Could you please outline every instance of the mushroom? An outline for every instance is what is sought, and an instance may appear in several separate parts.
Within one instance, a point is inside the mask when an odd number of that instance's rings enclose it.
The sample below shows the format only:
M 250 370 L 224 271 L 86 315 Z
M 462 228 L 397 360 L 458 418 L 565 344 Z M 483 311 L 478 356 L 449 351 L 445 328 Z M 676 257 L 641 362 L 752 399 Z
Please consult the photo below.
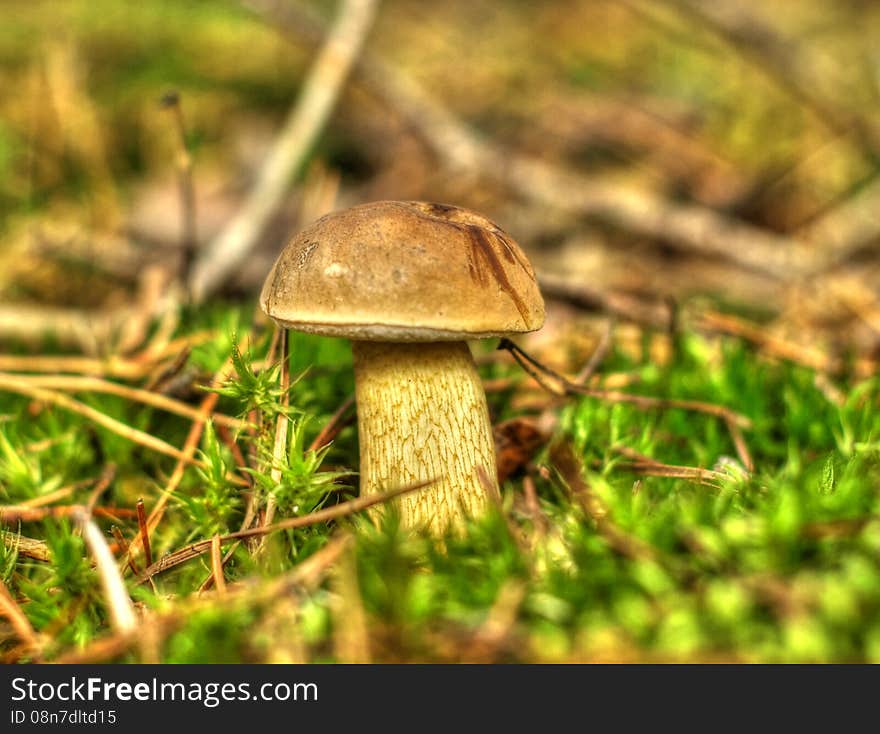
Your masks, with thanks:
M 532 267 L 516 242 L 493 222 L 473 211 L 449 205 L 422 202 L 378 201 L 325 216 L 295 236 L 284 248 L 267 277 L 260 299 L 262 310 L 283 328 L 352 340 L 355 376 L 362 496 L 390 488 L 434 480 L 428 488 L 396 499 L 403 527 L 426 526 L 436 534 L 485 509 L 490 491 L 498 491 L 494 445 L 484 390 L 466 340 L 495 337 L 540 329 L 544 319 L 544 307 Z

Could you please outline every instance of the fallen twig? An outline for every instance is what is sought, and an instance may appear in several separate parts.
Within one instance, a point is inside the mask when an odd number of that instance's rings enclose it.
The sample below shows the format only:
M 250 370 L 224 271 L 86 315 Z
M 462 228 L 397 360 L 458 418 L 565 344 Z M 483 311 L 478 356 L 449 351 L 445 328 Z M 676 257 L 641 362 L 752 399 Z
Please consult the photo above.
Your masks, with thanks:
M 615 446 L 611 450 L 633 460 L 622 465 L 625 469 L 642 475 L 674 478 L 678 478 L 717 488 L 728 476 L 721 472 L 697 467 L 673 465 L 665 464 L 625 446 Z
M 276 598 L 290 595 L 295 590 L 312 588 L 320 583 L 328 568 L 334 564 L 350 543 L 350 536 L 346 535 L 329 540 L 327 544 L 293 569 L 281 576 L 268 581 L 250 581 L 230 586 L 226 595 L 220 603 L 225 607 L 241 599 L 250 604 L 264 604 Z M 58 657 L 54 662 L 60 664 L 98 663 L 118 658 L 140 642 L 142 629 L 114 634 L 94 641 L 84 648 L 77 648 Z M 154 614 L 144 620 L 144 625 L 150 627 L 156 640 L 180 628 L 197 611 L 210 608 L 217 603 L 212 597 L 199 596 L 190 598 L 166 611 Z
M 347 516 L 407 493 L 429 486 L 434 480 L 416 484 L 343 502 L 335 506 L 314 512 L 308 515 L 286 519 L 273 524 L 237 531 L 220 537 L 221 543 L 244 538 L 263 536 L 274 532 L 305 527 Z M 161 558 L 145 570 L 137 579 L 140 583 L 166 570 L 198 556 L 210 550 L 214 539 L 207 539 L 190 544 Z
M 697 328 L 739 337 L 751 342 L 759 347 L 769 355 L 799 364 L 812 369 L 830 373 L 839 373 L 843 367 L 839 360 L 811 347 L 795 343 L 771 334 L 758 325 L 736 316 L 706 310 L 701 312 L 695 324 Z
M 576 384 L 537 361 L 508 339 L 502 338 L 497 348 L 509 351 L 520 366 L 545 389 L 553 394 L 560 396 L 576 394 L 612 402 L 629 403 L 641 409 L 680 409 L 703 413 L 729 421 L 742 428 L 751 428 L 751 421 L 746 417 L 720 405 L 699 401 L 652 397 L 587 387 Z M 555 387 L 546 381 L 548 377 L 555 382 Z
M 197 244 L 197 235 L 196 200 L 193 179 L 193 162 L 187 144 L 185 123 L 179 93 L 170 92 L 163 95 L 160 103 L 162 107 L 170 112 L 174 119 L 176 146 L 176 164 L 178 175 L 178 184 L 181 206 L 181 231 L 182 261 L 179 275 L 181 283 L 187 283 L 196 254 Z

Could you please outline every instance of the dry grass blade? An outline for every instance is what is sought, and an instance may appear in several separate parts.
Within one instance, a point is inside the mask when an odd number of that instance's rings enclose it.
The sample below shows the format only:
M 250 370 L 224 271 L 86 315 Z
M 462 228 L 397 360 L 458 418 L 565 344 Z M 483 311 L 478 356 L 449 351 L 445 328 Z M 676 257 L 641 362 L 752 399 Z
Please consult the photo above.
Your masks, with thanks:
M 178 461 L 156 504 L 153 508 L 147 520 L 147 527 L 150 532 L 157 527 L 163 516 L 168 502 L 173 495 L 183 478 L 187 466 L 194 462 L 194 457 L 206 423 L 219 399 L 219 393 L 211 392 L 203 400 L 199 408 L 199 417 L 193 421 L 181 452 L 183 457 Z M 232 359 L 231 354 L 214 376 L 211 384 L 212 388 L 219 387 L 227 378 L 232 368 Z M 144 536 L 139 532 L 130 545 L 124 561 L 127 566 L 132 556 L 142 548 Z
M 223 568 L 223 559 L 221 547 L 221 538 L 219 534 L 211 538 L 211 564 L 214 586 L 218 594 L 225 595 L 227 588 Z
M 237 531 L 220 537 L 220 542 L 226 542 L 238 539 L 263 536 L 277 531 L 300 528 L 345 517 L 404 494 L 429 486 L 435 480 L 431 480 L 389 491 L 355 499 L 303 516 L 291 518 L 269 525 Z M 209 551 L 214 540 L 210 539 L 196 542 L 163 557 L 146 569 L 138 578 L 138 582 L 142 582 L 160 573 Z
M 127 386 L 94 377 L 70 375 L 42 375 L 0 374 L 0 379 L 7 377 L 38 387 L 60 390 L 109 394 L 145 404 L 170 413 L 194 420 L 198 419 L 200 415 L 199 410 L 187 404 L 152 391 Z M 242 427 L 243 421 L 221 414 L 214 414 L 213 418 L 215 422 L 236 430 Z
M 152 565 L 152 555 L 149 532 L 143 499 L 138 499 L 136 506 L 137 516 L 139 531 L 139 536 L 142 542 L 145 561 L 147 566 Z
M 678 478 L 717 488 L 728 477 L 724 473 L 699 467 L 673 465 L 665 464 L 625 446 L 615 446 L 612 451 L 633 460 L 622 466 L 628 470 L 641 475 L 674 478 Z
M 100 426 L 126 439 L 162 454 L 202 467 L 203 463 L 186 456 L 178 449 L 156 437 L 134 428 L 64 394 L 32 386 L 27 381 L 0 374 L 0 390 L 16 393 L 78 414 Z
M 228 593 L 220 603 L 227 607 L 232 602 L 241 599 L 250 604 L 263 604 L 281 596 L 288 596 L 297 590 L 313 588 L 319 584 L 328 570 L 340 557 L 350 543 L 350 536 L 345 535 L 331 540 L 326 546 L 312 555 L 289 572 L 270 581 L 249 582 L 228 588 Z M 83 649 L 77 649 L 62 655 L 53 662 L 63 664 L 90 664 L 109 661 L 123 655 L 140 642 L 142 630 L 135 630 L 115 634 L 95 641 Z M 180 603 L 168 611 L 151 616 L 145 622 L 152 630 L 151 636 L 158 641 L 183 625 L 192 613 L 218 603 L 211 597 L 197 597 Z
M 270 525 L 273 519 L 276 507 L 275 490 L 281 483 L 284 460 L 287 450 L 289 426 L 288 410 L 290 397 L 290 363 L 288 330 L 276 325 L 276 329 L 281 331 L 279 346 L 281 363 L 280 376 L 280 386 L 282 398 L 282 405 L 277 417 L 270 475 L 274 486 L 267 499 L 264 521 L 264 525 Z
M 0 505 L 0 522 L 6 523 L 23 522 L 36 522 L 51 518 L 71 517 L 83 509 L 84 505 L 77 504 L 73 505 L 59 505 L 48 507 L 31 507 L 20 505 Z M 117 520 L 123 517 L 131 517 L 136 515 L 135 511 L 127 508 L 109 507 L 100 507 L 93 507 L 93 514 Z
M 118 632 L 125 633 L 133 631 L 138 624 L 134 608 L 118 568 L 114 557 L 100 530 L 85 512 L 81 512 L 78 518 L 83 530 L 83 536 L 95 562 L 99 575 L 114 629 Z

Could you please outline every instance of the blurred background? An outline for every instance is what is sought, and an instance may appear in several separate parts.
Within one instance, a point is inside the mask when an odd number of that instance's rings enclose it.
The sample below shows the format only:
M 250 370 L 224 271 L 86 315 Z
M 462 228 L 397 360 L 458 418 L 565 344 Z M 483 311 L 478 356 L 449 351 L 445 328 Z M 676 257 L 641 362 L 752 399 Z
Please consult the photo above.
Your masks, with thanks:
M 376 199 L 425 199 L 463 205 L 487 213 L 518 239 L 536 264 L 557 325 L 571 309 L 597 311 L 663 330 L 693 316 L 695 325 L 793 349 L 806 364 L 870 376 L 880 354 L 880 127 L 880 5 L 857 1 L 648 0 L 375 2 L 112 0 L 7 0 L 0 7 L 0 232 L 0 343 L 39 346 L 48 338 L 62 348 L 95 353 L 125 350 L 133 318 L 159 316 L 172 299 L 254 298 L 270 265 L 289 233 L 330 210 Z M 761 324 L 759 334 L 706 304 Z

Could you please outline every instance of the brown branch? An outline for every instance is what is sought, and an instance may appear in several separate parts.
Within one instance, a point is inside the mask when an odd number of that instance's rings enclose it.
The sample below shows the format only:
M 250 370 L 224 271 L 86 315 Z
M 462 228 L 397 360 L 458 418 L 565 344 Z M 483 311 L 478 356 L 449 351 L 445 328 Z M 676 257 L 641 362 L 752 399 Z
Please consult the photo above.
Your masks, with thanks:
M 739 317 L 710 310 L 706 310 L 701 312 L 695 323 L 696 328 L 739 337 L 753 343 L 769 355 L 790 361 L 815 370 L 831 373 L 839 373 L 843 366 L 839 360 L 811 347 L 799 344 L 773 335 L 760 326 Z
M 707 414 L 729 421 L 742 428 L 751 428 L 751 421 L 746 417 L 724 406 L 700 401 L 666 398 L 659 398 L 625 393 L 617 391 L 592 388 L 578 385 L 540 363 L 508 339 L 502 338 L 497 348 L 509 351 L 520 366 L 547 391 L 559 396 L 582 395 L 610 402 L 629 403 L 640 409 L 680 409 Z M 547 382 L 547 378 L 553 381 L 555 386 Z
M 331 443 L 336 437 L 342 429 L 346 426 L 350 419 L 347 415 L 355 403 L 355 399 L 354 395 L 350 395 L 338 408 L 308 447 L 307 451 L 317 451 Z

